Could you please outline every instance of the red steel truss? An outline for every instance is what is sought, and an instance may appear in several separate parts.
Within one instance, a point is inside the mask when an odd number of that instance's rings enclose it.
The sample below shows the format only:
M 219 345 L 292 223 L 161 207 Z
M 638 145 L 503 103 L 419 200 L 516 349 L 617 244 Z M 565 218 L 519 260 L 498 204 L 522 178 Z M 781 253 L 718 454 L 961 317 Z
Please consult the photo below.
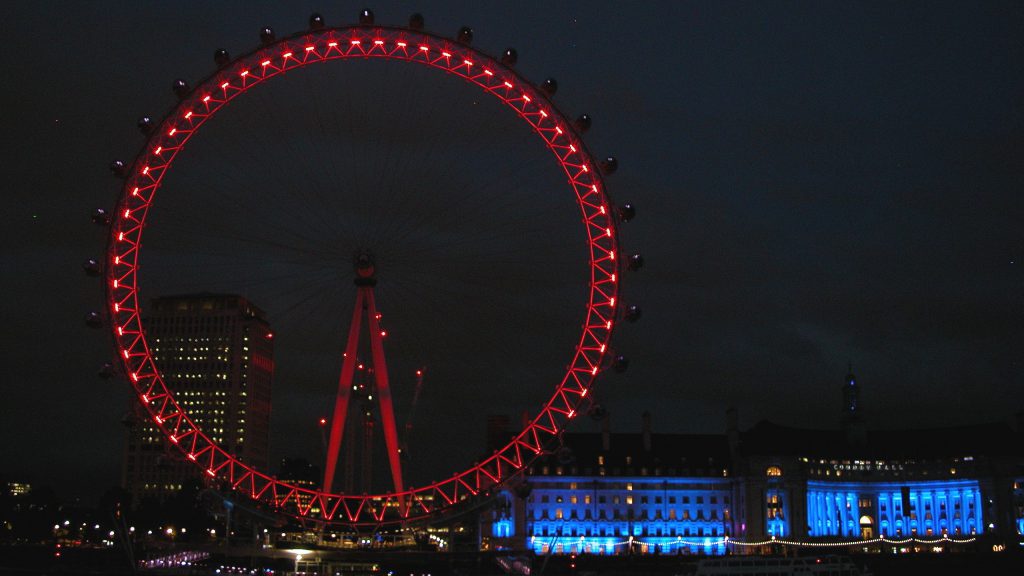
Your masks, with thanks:
M 462 43 L 412 29 L 372 26 L 325 28 L 284 38 L 230 61 L 192 90 L 156 125 L 142 151 L 130 165 L 113 219 L 106 258 L 105 287 L 116 350 L 125 374 L 151 418 L 173 444 L 209 476 L 254 499 L 312 520 L 353 525 L 374 525 L 425 517 L 487 491 L 524 469 L 574 416 L 603 366 L 616 318 L 620 259 L 614 204 L 605 190 L 599 168 L 574 127 L 541 90 L 498 61 Z M 360 495 L 313 490 L 281 482 L 237 459 L 214 442 L 190 419 L 163 380 L 152 358 L 141 321 L 137 266 L 146 220 L 160 185 L 178 153 L 198 129 L 238 95 L 292 69 L 325 61 L 352 59 L 382 58 L 426 66 L 462 79 L 501 101 L 529 124 L 559 162 L 576 197 L 589 247 L 590 278 L 586 317 L 566 372 L 543 407 L 508 444 L 466 470 L 428 486 L 410 487 L 388 493 Z

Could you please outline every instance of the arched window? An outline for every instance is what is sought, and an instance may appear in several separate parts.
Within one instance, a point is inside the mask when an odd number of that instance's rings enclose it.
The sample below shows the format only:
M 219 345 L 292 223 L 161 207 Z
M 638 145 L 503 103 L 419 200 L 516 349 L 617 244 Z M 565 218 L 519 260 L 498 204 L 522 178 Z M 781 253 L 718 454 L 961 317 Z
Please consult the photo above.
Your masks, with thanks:
M 782 476 L 782 469 L 778 466 L 769 466 L 766 470 L 766 476 L 773 477 L 778 477 Z

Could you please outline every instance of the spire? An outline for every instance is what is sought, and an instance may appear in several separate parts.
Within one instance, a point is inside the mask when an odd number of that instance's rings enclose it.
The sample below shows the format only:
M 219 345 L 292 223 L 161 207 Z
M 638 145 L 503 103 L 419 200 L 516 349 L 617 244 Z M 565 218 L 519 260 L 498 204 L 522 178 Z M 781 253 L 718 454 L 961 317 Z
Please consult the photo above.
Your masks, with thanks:
M 862 409 L 859 400 L 859 388 L 850 362 L 848 366 L 848 373 L 843 383 L 842 390 L 843 405 L 841 426 L 845 432 L 847 443 L 852 446 L 863 446 L 866 442 L 866 432 Z
M 853 372 L 852 367 L 852 362 L 848 362 L 848 371 L 843 386 L 843 418 L 844 422 L 859 419 L 860 414 L 859 405 L 859 390 L 856 381 L 856 377 Z
M 649 411 L 645 411 L 642 416 L 642 439 L 644 451 L 649 453 L 651 450 L 651 415 Z

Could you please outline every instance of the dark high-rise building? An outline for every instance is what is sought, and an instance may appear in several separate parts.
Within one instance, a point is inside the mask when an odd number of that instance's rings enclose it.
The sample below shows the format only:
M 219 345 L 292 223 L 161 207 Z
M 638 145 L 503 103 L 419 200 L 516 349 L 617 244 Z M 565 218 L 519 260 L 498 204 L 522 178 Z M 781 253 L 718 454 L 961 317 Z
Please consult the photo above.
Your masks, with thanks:
M 177 401 L 199 428 L 212 440 L 247 463 L 265 469 L 268 458 L 269 426 L 273 364 L 273 336 L 263 311 L 239 295 L 202 293 L 154 299 L 143 323 L 156 365 Z M 129 431 L 123 471 L 123 483 L 132 494 L 136 505 L 148 499 L 162 500 L 181 489 L 183 484 L 200 478 L 201 472 L 193 463 L 186 461 L 146 417 L 136 417 Z M 131 398 L 132 409 L 141 416 L 136 399 Z
M 513 434 L 511 428 L 511 420 L 507 415 L 497 414 L 492 414 L 487 416 L 486 421 L 486 451 L 490 453 L 503 447 L 509 442 Z

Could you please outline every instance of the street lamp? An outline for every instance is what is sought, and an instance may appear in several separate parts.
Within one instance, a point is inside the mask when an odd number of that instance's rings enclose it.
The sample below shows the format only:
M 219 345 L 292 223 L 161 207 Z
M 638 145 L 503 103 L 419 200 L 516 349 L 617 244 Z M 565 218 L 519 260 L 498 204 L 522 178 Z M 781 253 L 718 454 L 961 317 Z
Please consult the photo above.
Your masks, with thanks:
M 295 561 L 294 572 L 298 575 L 299 568 L 299 564 L 305 554 L 306 556 L 314 554 L 314 552 L 310 550 L 302 549 L 291 549 L 286 551 L 295 555 Z

